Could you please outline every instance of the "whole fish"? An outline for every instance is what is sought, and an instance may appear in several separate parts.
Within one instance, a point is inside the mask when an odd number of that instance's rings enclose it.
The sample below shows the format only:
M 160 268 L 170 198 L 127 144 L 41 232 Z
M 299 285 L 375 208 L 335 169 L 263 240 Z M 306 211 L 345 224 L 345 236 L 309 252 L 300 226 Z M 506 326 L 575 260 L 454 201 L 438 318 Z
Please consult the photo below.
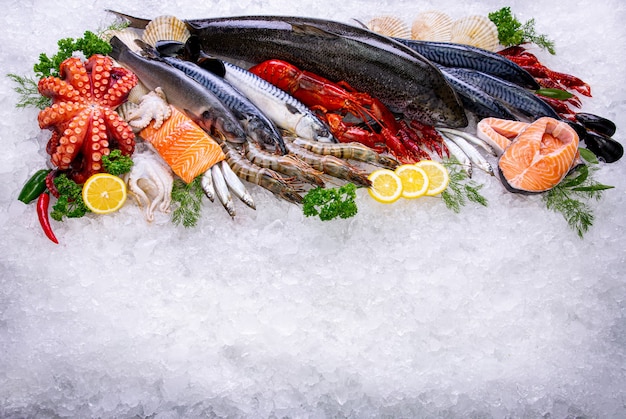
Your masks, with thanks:
M 516 120 L 517 118 L 501 103 L 475 86 L 454 76 L 451 72 L 446 71 L 445 67 L 439 66 L 440 69 L 448 82 L 455 90 L 460 97 L 465 109 L 473 113 L 482 118 L 489 117 L 496 117 L 502 119 L 509 119 Z
M 473 69 L 511 82 L 523 87 L 535 90 L 539 89 L 540 86 L 532 75 L 515 63 L 499 54 L 479 48 L 467 45 L 461 44 L 442 42 L 437 42 L 403 39 L 397 39 L 397 41 L 409 47 L 433 62 L 448 67 Z
M 431 125 L 442 125 L 452 127 L 465 127 L 468 122 L 462 105 L 453 89 L 449 86 L 439 70 L 429 61 L 411 49 L 392 39 L 361 28 L 337 22 L 321 19 L 279 16 L 252 16 L 189 20 L 185 21 L 191 34 L 197 36 L 204 51 L 221 58 L 239 60 L 254 64 L 270 59 L 280 59 L 333 81 L 345 81 L 358 91 L 363 91 L 379 99 L 393 112 L 402 113 L 407 117 Z M 132 26 L 144 26 L 148 21 L 117 14 L 130 20 Z
M 445 72 L 475 87 L 498 100 L 514 112 L 520 113 L 534 120 L 545 116 L 557 119 L 561 119 L 551 106 L 534 95 L 534 93 L 523 88 L 513 83 L 501 79 L 475 70 L 459 68 L 446 68 Z
M 169 103 L 183 111 L 202 128 L 211 134 L 216 136 L 223 135 L 228 141 L 236 143 L 243 143 L 247 137 L 240 123 L 231 111 L 213 94 L 201 85 L 178 70 L 163 62 L 142 57 L 130 50 L 128 46 L 118 38 L 114 36 L 110 41 L 112 48 L 110 56 L 123 65 L 133 71 L 147 88 L 151 90 L 161 87 L 166 96 Z
M 161 59 L 170 65 L 182 71 L 187 75 L 208 89 L 220 99 L 243 122 L 242 124 L 248 135 L 253 139 L 259 143 L 264 144 L 273 143 L 280 151 L 282 155 L 287 153 L 282 136 L 276 127 L 259 108 L 237 89 L 223 78 L 201 67 L 194 63 L 174 57 L 161 57 Z
M 224 69 L 224 78 L 244 94 L 258 107 L 262 109 L 265 115 L 279 127 L 301 137 L 326 143 L 333 143 L 337 142 L 327 126 L 307 107 L 292 96 L 256 75 L 240 67 L 230 63 L 220 61 Z M 205 59 L 200 62 L 201 66 L 210 65 L 206 68 L 214 68 L 216 59 Z

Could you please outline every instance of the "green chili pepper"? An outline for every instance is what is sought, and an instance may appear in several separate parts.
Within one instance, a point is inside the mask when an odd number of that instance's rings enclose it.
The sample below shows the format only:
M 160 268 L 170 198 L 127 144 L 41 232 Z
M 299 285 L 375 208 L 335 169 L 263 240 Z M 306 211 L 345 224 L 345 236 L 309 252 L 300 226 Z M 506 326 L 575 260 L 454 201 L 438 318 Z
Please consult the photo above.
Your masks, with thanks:
M 46 189 L 46 182 L 45 184 L 46 177 L 50 171 L 49 169 L 41 169 L 34 174 L 26 183 L 23 187 L 18 197 L 18 200 L 26 204 L 28 204 L 38 198 Z

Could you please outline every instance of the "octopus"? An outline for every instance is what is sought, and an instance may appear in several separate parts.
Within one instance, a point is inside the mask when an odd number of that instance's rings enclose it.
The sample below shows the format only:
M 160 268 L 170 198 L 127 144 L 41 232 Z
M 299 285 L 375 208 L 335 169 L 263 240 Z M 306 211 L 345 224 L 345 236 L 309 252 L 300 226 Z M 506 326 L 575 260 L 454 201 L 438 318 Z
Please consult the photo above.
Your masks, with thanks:
M 131 156 L 135 147 L 135 136 L 130 126 L 115 112 L 116 108 L 127 100 L 128 93 L 138 82 L 135 74 L 121 67 L 114 67 L 111 57 L 100 55 L 93 55 L 86 62 L 77 57 L 69 58 L 60 64 L 60 77 L 43 77 L 38 84 L 39 93 L 52 100 L 52 105 L 39 112 L 38 121 L 41 129 L 49 129 L 53 132 L 46 148 L 52 163 L 61 172 L 66 172 L 70 178 L 80 185 L 92 175 L 103 171 L 102 156 L 109 154 L 112 149 L 120 149 L 123 155 Z
M 161 88 L 157 87 L 155 90 L 148 93 L 141 97 L 138 104 L 133 103 L 129 101 L 124 104 L 118 109 L 118 113 L 127 121 L 132 128 L 134 132 L 138 132 L 144 129 L 154 120 L 154 129 L 158 129 L 162 126 L 163 122 L 171 116 L 171 110 L 167 101 L 165 94 Z
M 145 214 L 146 220 L 150 222 L 154 220 L 154 213 L 157 209 L 164 213 L 169 212 L 171 201 L 171 193 L 173 185 L 173 175 L 171 170 L 167 165 L 156 153 L 147 149 L 143 151 L 135 153 L 133 160 L 134 163 L 130 172 L 124 175 L 124 178 L 128 184 L 129 190 L 131 194 L 136 200 L 139 207 L 145 209 Z

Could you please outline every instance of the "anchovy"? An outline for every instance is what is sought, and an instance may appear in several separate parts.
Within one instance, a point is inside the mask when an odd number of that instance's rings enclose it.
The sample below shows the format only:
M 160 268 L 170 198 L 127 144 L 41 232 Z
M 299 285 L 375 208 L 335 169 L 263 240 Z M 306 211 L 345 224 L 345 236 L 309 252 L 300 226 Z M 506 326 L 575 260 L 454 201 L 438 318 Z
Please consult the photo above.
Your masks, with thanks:
M 444 135 L 442 135 L 443 142 L 446 146 L 451 154 L 457 159 L 462 169 L 466 174 L 471 179 L 473 170 L 471 161 L 469 158 L 458 145 Z
M 494 177 L 494 173 L 493 169 L 487 160 L 480 154 L 476 148 L 475 148 L 462 137 L 451 133 L 442 131 L 443 136 L 447 138 L 456 144 L 471 161 L 475 165 L 490 175 Z
M 448 82 L 460 97 L 465 109 L 473 113 L 482 118 L 487 117 L 496 117 L 502 119 L 507 119 L 516 120 L 517 118 L 502 104 L 491 96 L 487 94 L 473 85 L 466 82 L 454 76 L 444 67 L 440 66 L 440 69 Z
M 535 90 L 539 89 L 540 86 L 532 75 L 515 63 L 499 54 L 479 48 L 467 45 L 452 43 L 423 41 L 394 38 L 399 42 L 407 46 L 433 62 L 448 67 L 473 69 L 511 82 L 523 87 Z
M 481 72 L 474 70 L 458 68 L 447 68 L 445 72 L 475 87 L 498 100 L 514 112 L 518 112 L 534 120 L 545 116 L 557 119 L 561 119 L 551 106 L 537 97 L 531 92 L 515 84 Z
M 255 204 L 251 195 L 246 188 L 239 178 L 230 167 L 227 161 L 224 160 L 217 164 L 220 164 L 222 173 L 225 181 L 231 191 L 243 202 L 249 207 L 256 210 Z
M 223 174 L 219 165 L 215 163 L 210 169 L 216 194 L 219 200 L 230 216 L 234 218 L 236 214 L 234 208 L 234 204 L 226 182 Z
M 234 115 L 215 95 L 180 71 L 163 62 L 143 57 L 131 51 L 125 43 L 115 36 L 110 41 L 112 48 L 111 57 L 134 72 L 148 89 L 153 90 L 160 86 L 166 96 L 169 103 L 183 111 L 202 128 L 213 135 L 224 135 L 228 141 L 242 144 L 245 140 L 245 133 L 240 123 Z
M 454 91 L 447 83 L 439 70 L 429 61 L 411 49 L 392 39 L 361 28 L 337 22 L 320 19 L 279 16 L 252 16 L 189 20 L 185 21 L 191 34 L 198 37 L 203 50 L 218 57 L 231 60 L 243 60 L 253 65 L 269 59 L 281 59 L 333 81 L 345 81 L 357 90 L 365 92 L 381 100 L 390 110 L 429 125 L 442 125 L 452 127 L 465 127 L 468 122 L 463 107 Z M 146 24 L 145 20 L 130 18 L 132 26 Z
M 259 143 L 273 143 L 280 151 L 282 155 L 287 153 L 282 136 L 278 131 L 274 124 L 269 120 L 261 110 L 236 88 L 222 77 L 201 67 L 194 63 L 174 57 L 160 57 L 168 64 L 182 71 L 187 75 L 208 89 L 214 94 L 243 121 L 243 126 L 249 136 Z

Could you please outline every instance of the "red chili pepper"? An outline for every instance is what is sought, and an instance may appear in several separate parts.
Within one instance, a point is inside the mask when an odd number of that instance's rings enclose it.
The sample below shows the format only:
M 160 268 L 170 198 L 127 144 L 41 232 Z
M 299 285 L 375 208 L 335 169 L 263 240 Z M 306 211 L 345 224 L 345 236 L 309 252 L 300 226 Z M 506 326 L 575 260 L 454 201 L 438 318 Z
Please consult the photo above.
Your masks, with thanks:
M 39 196 L 37 203 L 37 212 L 40 223 L 44 232 L 49 239 L 58 245 L 58 241 L 53 232 L 50 223 L 48 212 L 50 197 L 47 192 L 42 192 Z

